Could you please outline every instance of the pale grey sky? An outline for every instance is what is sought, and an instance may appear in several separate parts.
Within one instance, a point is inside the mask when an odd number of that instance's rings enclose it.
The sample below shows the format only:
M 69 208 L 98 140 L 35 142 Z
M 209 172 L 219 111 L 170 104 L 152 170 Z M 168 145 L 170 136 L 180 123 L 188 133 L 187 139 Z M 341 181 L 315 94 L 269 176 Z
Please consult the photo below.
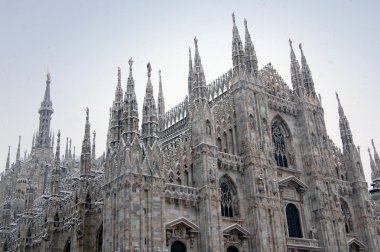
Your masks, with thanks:
M 341 147 L 335 91 L 339 93 L 354 136 L 355 143 L 362 147 L 362 159 L 368 181 L 370 174 L 367 150 L 372 137 L 380 150 L 380 136 L 377 131 L 380 124 L 378 95 L 380 91 L 378 61 L 380 57 L 379 1 L 232 1 L 144 1 L 12 1 L 0 0 L 0 170 L 4 170 L 8 146 L 11 145 L 11 160 L 15 160 L 18 136 L 22 136 L 21 149 L 30 151 L 32 136 L 38 125 L 38 109 L 44 93 L 47 68 L 52 74 L 51 92 L 54 110 L 52 126 L 55 133 L 60 129 L 62 138 L 71 137 L 79 156 L 84 132 L 85 108 L 90 107 L 91 130 L 97 131 L 97 156 L 105 150 L 109 108 L 113 101 L 117 78 L 117 66 L 122 67 L 122 84 L 125 91 L 129 57 L 134 59 L 134 75 L 140 111 L 145 91 L 147 62 L 151 62 L 153 71 L 152 78 L 155 96 L 158 88 L 158 69 L 162 70 L 163 86 L 167 110 L 182 101 L 187 93 L 188 47 L 193 47 L 193 37 L 198 36 L 199 48 L 208 84 L 232 66 L 231 55 L 232 25 L 231 13 L 235 12 L 240 35 L 244 38 L 243 19 L 246 18 L 257 54 L 260 68 L 270 61 L 291 87 L 288 38 L 292 39 L 294 44 L 301 42 L 313 75 L 317 93 L 321 93 L 329 136 Z M 61 149 L 66 145 L 63 139 Z

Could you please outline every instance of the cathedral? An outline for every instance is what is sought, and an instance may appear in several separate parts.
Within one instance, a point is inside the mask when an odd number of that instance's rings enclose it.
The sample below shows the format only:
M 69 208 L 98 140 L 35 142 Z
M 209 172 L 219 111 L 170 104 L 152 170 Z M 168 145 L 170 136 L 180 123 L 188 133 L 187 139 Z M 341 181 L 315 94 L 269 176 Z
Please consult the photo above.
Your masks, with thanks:
M 165 252 L 293 252 L 322 251 L 329 252 L 380 251 L 380 158 L 372 140 L 372 151 L 368 149 L 373 182 L 370 191 L 365 180 L 359 148 L 355 144 L 343 106 L 344 102 L 336 93 L 342 149 L 338 148 L 328 136 L 320 97 L 316 92 L 312 74 L 300 43 L 300 63 L 289 39 L 290 53 L 291 89 L 270 62 L 259 70 L 255 49 L 245 20 L 244 44 L 233 16 L 232 39 L 232 67 L 215 80 L 207 82 L 201 59 L 202 44 L 195 37 L 193 50 L 189 49 L 188 94 L 176 107 L 166 110 L 160 72 L 158 83 L 158 98 L 154 97 L 150 63 L 147 64 L 146 98 L 139 110 L 133 74 L 133 60 L 129 59 L 129 71 L 124 92 L 120 67 L 117 73 L 117 83 L 108 121 L 107 146 L 102 156 L 96 158 L 95 147 L 96 133 L 90 129 L 91 112 L 86 108 L 84 134 L 80 155 L 76 155 L 69 138 L 61 139 L 60 132 L 53 134 L 50 124 L 54 110 L 50 93 L 52 78 L 47 74 L 45 93 L 39 109 L 39 122 L 29 154 L 22 157 L 20 152 L 21 136 L 15 161 L 11 163 L 9 150 L 5 170 L 1 173 L 0 190 L 0 251 L 57 252 Z

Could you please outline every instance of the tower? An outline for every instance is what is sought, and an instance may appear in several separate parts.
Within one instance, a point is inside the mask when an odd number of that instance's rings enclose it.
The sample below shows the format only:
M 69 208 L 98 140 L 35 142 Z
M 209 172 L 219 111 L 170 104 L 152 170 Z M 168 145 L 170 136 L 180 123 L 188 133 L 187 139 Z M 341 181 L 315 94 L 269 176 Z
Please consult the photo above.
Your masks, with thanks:
M 44 97 L 42 103 L 41 101 L 41 106 L 38 112 L 40 113 L 39 124 L 38 133 L 36 137 L 35 144 L 35 148 L 51 148 L 50 129 L 51 117 L 54 111 L 52 107 L 52 103 L 50 95 L 50 88 L 51 78 L 50 73 L 47 74 L 46 87 Z

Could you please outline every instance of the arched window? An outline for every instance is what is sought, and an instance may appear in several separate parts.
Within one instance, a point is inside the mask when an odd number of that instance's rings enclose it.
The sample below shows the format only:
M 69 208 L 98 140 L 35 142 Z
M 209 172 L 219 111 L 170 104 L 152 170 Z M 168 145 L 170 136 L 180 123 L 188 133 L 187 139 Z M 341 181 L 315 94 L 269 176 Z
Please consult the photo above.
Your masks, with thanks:
M 272 125 L 272 140 L 274 147 L 274 155 L 276 162 L 277 166 L 284 167 L 288 167 L 288 161 L 286 155 L 286 151 L 285 140 L 283 131 L 279 125 L 275 123 L 275 124 Z
M 225 132 L 224 131 L 223 136 L 224 148 L 224 152 L 227 153 L 228 153 L 228 144 L 227 133 Z
M 231 246 L 227 248 L 227 252 L 239 252 L 239 251 L 235 246 Z
M 71 250 L 71 237 L 69 237 L 64 248 L 64 252 L 70 252 Z
M 218 137 L 217 140 L 217 147 L 219 152 L 222 152 L 222 141 L 220 137 Z
M 225 176 L 220 179 L 221 199 L 221 212 L 223 217 L 235 217 L 239 215 L 239 210 L 237 196 L 236 190 L 232 182 L 228 177 Z
M 171 252 L 185 252 L 187 251 L 186 248 L 185 244 L 179 241 L 174 241 L 176 242 L 172 243 L 171 248 Z
M 96 240 L 97 238 L 96 248 L 96 252 L 102 252 L 103 238 L 103 226 L 102 224 L 98 230 L 97 236 Z
M 59 216 L 57 211 L 54 217 L 54 226 L 57 227 L 59 226 Z
M 286 215 L 288 227 L 288 233 L 289 237 L 291 237 L 302 238 L 302 234 L 301 227 L 299 212 L 297 208 L 294 204 L 290 203 L 286 206 Z
M 341 197 L 340 201 L 341 205 L 341 208 L 343 215 L 345 223 L 345 232 L 347 233 L 351 233 L 353 231 L 353 227 L 352 216 L 348 205 Z

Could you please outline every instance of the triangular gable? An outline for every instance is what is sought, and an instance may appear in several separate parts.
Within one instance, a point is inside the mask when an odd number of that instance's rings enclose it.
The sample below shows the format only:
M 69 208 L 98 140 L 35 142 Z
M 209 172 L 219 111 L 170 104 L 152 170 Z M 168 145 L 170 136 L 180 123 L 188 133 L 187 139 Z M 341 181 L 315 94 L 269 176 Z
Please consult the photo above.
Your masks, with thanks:
M 361 242 L 355 238 L 352 238 L 348 240 L 347 243 L 350 247 L 351 244 L 356 244 L 358 246 L 362 249 L 366 248 L 365 247 L 365 245 Z
M 165 224 L 166 228 L 167 229 L 171 229 L 180 224 L 183 224 L 191 229 L 192 229 L 193 232 L 199 232 L 199 227 L 197 225 L 186 218 L 184 217 L 182 217 L 175 220 L 171 221 Z
M 223 234 L 227 234 L 234 230 L 236 230 L 242 234 L 244 236 L 249 236 L 249 232 L 240 225 L 236 223 L 234 224 L 230 226 L 229 226 L 223 230 Z
M 298 177 L 293 176 L 289 176 L 289 177 L 283 179 L 278 182 L 279 187 L 282 188 L 288 187 L 291 183 L 295 184 L 297 191 L 299 191 L 304 192 L 308 190 L 308 189 L 307 185 L 297 178 Z

